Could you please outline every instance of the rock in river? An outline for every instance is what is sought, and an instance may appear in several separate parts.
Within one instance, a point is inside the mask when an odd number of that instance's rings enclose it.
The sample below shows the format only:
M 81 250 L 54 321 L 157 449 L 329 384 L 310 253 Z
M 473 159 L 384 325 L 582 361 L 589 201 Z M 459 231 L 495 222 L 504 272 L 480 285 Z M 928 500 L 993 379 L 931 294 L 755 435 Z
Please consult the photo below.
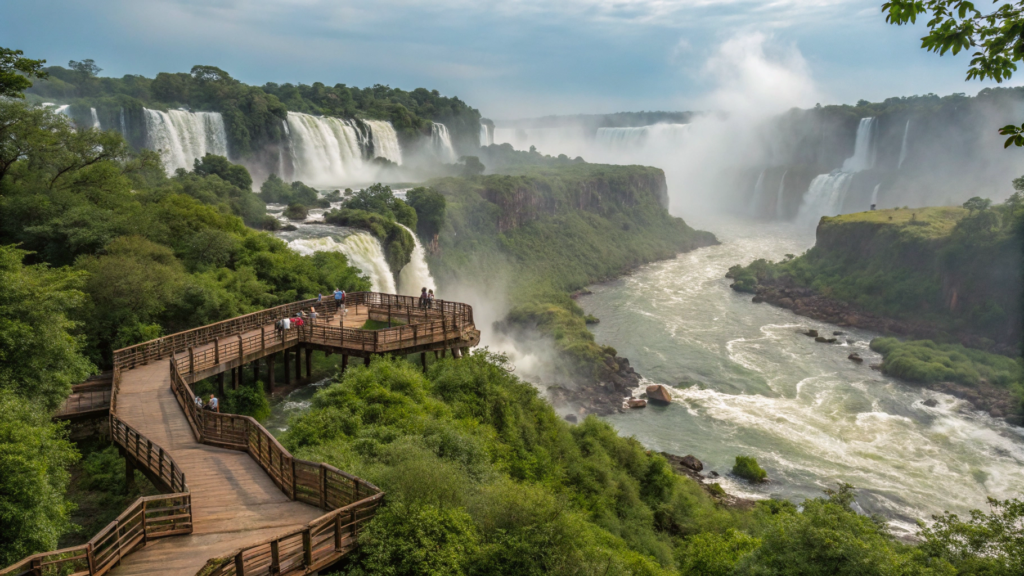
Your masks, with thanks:
M 644 408 L 647 404 L 646 400 L 637 398 L 631 398 L 626 402 L 630 408 Z
M 671 402 L 671 396 L 665 387 L 659 384 L 651 385 L 646 388 L 646 393 L 649 400 L 655 403 L 667 404 Z
M 858 364 L 863 362 L 863 358 L 858 355 L 860 354 L 855 353 L 853 353 L 848 356 L 848 358 Z

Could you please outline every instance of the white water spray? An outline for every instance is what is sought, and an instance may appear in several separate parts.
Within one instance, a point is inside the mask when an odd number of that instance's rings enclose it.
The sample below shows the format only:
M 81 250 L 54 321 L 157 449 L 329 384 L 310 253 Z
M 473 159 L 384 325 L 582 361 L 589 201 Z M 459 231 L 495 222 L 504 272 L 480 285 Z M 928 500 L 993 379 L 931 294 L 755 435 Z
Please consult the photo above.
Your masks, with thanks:
M 363 167 L 363 157 L 355 125 L 352 121 L 331 117 L 318 117 L 303 113 L 287 112 L 286 132 L 289 138 L 294 170 L 294 179 L 309 183 L 320 183 L 325 184 L 346 182 L 355 179 Z
M 872 131 L 875 118 L 861 118 L 856 135 L 854 154 L 844 161 L 842 169 L 817 176 L 812 181 L 802 201 L 797 220 L 807 225 L 816 225 L 821 216 L 835 216 L 841 212 L 846 195 L 852 183 L 854 173 L 873 168 L 875 161 L 875 152 L 872 146 Z
M 775 215 L 776 219 L 781 220 L 784 218 L 783 209 L 783 205 L 785 185 L 785 178 L 788 173 L 788 169 L 783 173 L 777 195 L 775 207 Z
M 95 108 L 90 108 L 91 118 L 92 124 L 92 128 L 99 130 L 101 129 L 101 124 L 97 112 Z
M 454 163 L 457 157 L 452 145 L 449 133 L 445 125 L 438 123 L 433 123 L 431 127 L 431 141 L 433 150 L 441 162 L 448 163 Z
M 377 239 L 365 232 L 355 232 L 338 242 L 330 237 L 291 240 L 288 244 L 289 248 L 303 255 L 311 255 L 316 252 L 339 252 L 345 254 L 351 265 L 360 269 L 362 273 L 369 277 L 372 291 L 392 294 L 396 292 L 394 279 L 386 261 L 380 244 Z
M 161 151 L 165 169 L 171 175 L 177 168 L 192 169 L 194 160 L 203 157 L 208 153 L 227 157 L 228 152 L 225 126 L 221 114 L 213 112 L 190 112 L 179 110 L 160 111 L 143 108 L 148 138 L 148 144 L 151 149 Z
M 908 118 L 905 128 L 904 134 L 902 140 L 901 148 L 898 163 L 898 169 L 901 169 L 906 157 L 907 151 L 907 143 L 910 121 Z
M 411 296 L 419 296 L 421 289 L 425 287 L 429 290 L 436 290 L 436 285 L 425 259 L 425 251 L 416 233 L 404 225 L 398 224 L 411 234 L 415 243 L 410 262 L 403 267 L 399 274 L 398 283 L 398 293 Z
M 383 157 L 397 164 L 402 164 L 402 155 L 396 132 L 390 122 L 386 121 L 370 120 L 366 120 L 364 123 L 370 127 L 373 143 L 375 157 Z

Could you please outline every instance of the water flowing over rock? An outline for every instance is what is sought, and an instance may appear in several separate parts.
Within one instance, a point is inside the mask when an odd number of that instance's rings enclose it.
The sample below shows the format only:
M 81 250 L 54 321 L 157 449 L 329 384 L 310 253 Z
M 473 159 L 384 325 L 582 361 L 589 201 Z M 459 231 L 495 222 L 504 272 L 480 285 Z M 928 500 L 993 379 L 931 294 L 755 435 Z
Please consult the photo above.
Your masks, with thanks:
M 371 120 L 367 120 L 363 122 L 370 128 L 374 151 L 374 157 L 383 157 L 397 164 L 402 164 L 402 155 L 396 132 L 390 122 L 386 121 Z
M 842 169 L 818 176 L 813 179 L 803 199 L 797 217 L 797 221 L 807 225 L 815 225 L 822 216 L 834 216 L 840 214 L 855 173 L 871 169 L 875 163 L 875 153 L 872 142 L 874 118 L 862 118 L 858 127 L 853 155 L 844 161 Z
M 364 158 L 355 121 L 331 117 L 320 117 L 288 111 L 286 129 L 289 139 L 293 168 L 293 179 L 309 183 L 336 183 L 347 182 L 355 179 L 364 166 Z
M 453 163 L 457 160 L 457 156 L 453 148 L 448 130 L 444 124 L 437 123 L 433 123 L 431 127 L 431 145 L 434 152 L 440 161 L 446 163 Z
M 762 213 L 764 207 L 765 185 L 765 175 L 767 168 L 761 171 L 755 184 L 752 201 L 749 207 L 749 212 L 752 217 Z
M 481 122 L 480 127 L 480 146 L 488 146 L 494 143 L 494 136 L 490 126 Z
M 872 140 L 873 127 L 875 119 L 871 117 L 860 119 L 856 136 L 854 154 L 843 163 L 842 172 L 858 172 L 873 168 L 875 161 L 875 152 Z
M 90 108 L 92 127 L 98 130 L 102 129 L 101 128 L 101 124 L 95 107 Z
M 404 225 L 398 224 L 411 234 L 415 243 L 410 262 L 402 268 L 399 274 L 398 283 L 398 293 L 411 296 L 419 296 L 423 287 L 429 290 L 436 290 L 436 285 L 425 259 L 425 251 L 416 233 Z
M 647 145 L 672 146 L 680 144 L 690 131 L 690 124 L 661 123 L 646 126 L 632 127 L 597 128 L 596 141 L 608 149 L 621 151 L 638 149 Z
M 786 176 L 788 173 L 788 169 L 783 172 L 783 173 L 777 195 L 775 209 L 775 218 L 781 220 L 785 218 L 783 207 Z
M 357 267 L 370 279 L 372 291 L 392 294 L 396 292 L 394 279 L 378 240 L 366 232 L 355 232 L 338 242 L 330 237 L 291 240 L 288 244 L 291 249 L 301 254 L 310 255 L 316 252 L 328 251 L 344 253 L 349 260 L 350 265 Z
M 166 172 L 172 175 L 177 168 L 192 169 L 194 160 L 203 157 L 208 153 L 224 156 L 228 155 L 226 131 L 221 113 L 212 112 L 189 112 L 180 110 L 158 111 L 144 108 L 148 148 L 160 151 Z
M 897 169 L 902 169 L 903 164 L 906 158 L 907 150 L 907 140 L 909 131 L 910 121 L 908 118 L 905 128 L 902 140 L 901 148 L 898 162 Z

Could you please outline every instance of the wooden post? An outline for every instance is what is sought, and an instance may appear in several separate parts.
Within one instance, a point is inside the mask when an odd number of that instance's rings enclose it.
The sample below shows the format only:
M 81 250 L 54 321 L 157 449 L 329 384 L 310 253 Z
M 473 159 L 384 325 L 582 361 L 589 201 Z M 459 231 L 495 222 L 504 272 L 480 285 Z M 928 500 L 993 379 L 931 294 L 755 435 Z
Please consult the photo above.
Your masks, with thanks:
M 289 458 L 291 463 L 291 475 L 292 483 L 291 496 L 291 500 L 296 500 L 296 484 L 295 463 L 294 458 Z
M 87 542 L 86 547 L 86 551 L 89 574 L 91 575 L 96 573 L 95 560 L 94 558 L 92 544 Z
M 266 347 L 266 333 L 265 335 L 266 326 L 261 326 L 261 350 L 265 349 Z
M 370 364 L 370 355 L 368 355 L 364 357 L 364 366 L 368 367 Z
M 130 488 L 135 486 L 135 476 L 134 478 L 135 467 L 131 461 L 126 454 L 125 461 L 125 482 L 126 486 Z
M 295 377 L 297 381 L 302 379 L 301 353 L 301 347 L 297 346 L 295 349 Z
M 389 301 L 388 308 L 388 325 L 389 329 L 391 327 L 392 319 L 392 306 L 390 302 Z
M 143 543 L 143 547 L 147 543 L 148 537 L 146 531 L 147 527 L 146 524 L 146 508 L 147 504 L 145 500 L 142 503 L 141 520 Z M 171 490 L 174 491 L 173 482 L 173 473 L 172 476 Z
M 280 573 L 280 563 L 279 542 L 275 540 L 271 542 L 271 564 L 269 570 L 271 575 L 275 575 Z
M 235 556 L 234 560 L 235 568 L 235 572 L 236 576 L 244 576 L 244 567 L 243 552 L 239 551 Z
M 268 392 L 272 393 L 274 388 L 275 382 L 275 372 L 276 354 L 271 354 L 266 358 L 267 366 L 268 378 L 267 382 L 268 386 Z
M 304 349 L 305 351 L 306 374 L 307 378 L 311 378 L 312 370 L 312 361 L 313 349 L 308 347 Z
M 312 554 L 311 533 L 309 527 L 302 532 L 304 559 L 304 566 L 308 569 L 313 565 Z
M 423 372 L 426 373 L 427 371 L 427 361 L 426 352 L 420 352 L 422 367 Z
M 195 368 L 194 349 L 191 345 L 188 349 L 189 361 L 189 375 L 194 374 Z
M 335 544 L 335 552 L 342 552 L 342 528 L 343 524 L 342 522 L 341 515 L 337 514 L 335 517 L 335 532 L 334 536 Z
M 238 390 L 241 378 L 241 366 L 231 369 L 232 379 L 232 390 Z
M 260 374 L 259 359 L 257 359 L 252 362 L 253 374 L 253 382 L 260 381 Z
M 219 365 L 220 363 L 220 347 L 219 338 L 215 338 L 214 340 L 215 348 L 215 364 Z
M 286 385 L 292 385 L 292 378 L 290 366 L 290 352 L 286 348 L 283 352 L 284 360 L 284 369 L 286 380 Z
M 347 367 L 349 358 L 349 355 L 343 353 L 342 356 L 341 368 L 341 372 L 344 373 Z
M 239 358 L 240 363 L 244 355 L 244 343 L 243 338 L 241 333 L 238 334 Z
M 327 485 L 326 474 L 327 470 L 324 464 L 320 464 L 319 485 L 319 505 L 321 509 L 326 509 L 326 483 Z

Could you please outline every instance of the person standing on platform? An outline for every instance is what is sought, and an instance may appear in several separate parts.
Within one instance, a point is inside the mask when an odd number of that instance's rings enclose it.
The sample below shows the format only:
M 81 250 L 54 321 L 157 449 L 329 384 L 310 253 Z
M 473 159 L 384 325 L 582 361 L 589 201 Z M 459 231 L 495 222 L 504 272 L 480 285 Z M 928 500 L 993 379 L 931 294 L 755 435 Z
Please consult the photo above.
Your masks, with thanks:
M 342 308 L 343 293 L 340 289 L 336 288 L 333 293 L 336 306 L 336 313 L 341 312 Z

